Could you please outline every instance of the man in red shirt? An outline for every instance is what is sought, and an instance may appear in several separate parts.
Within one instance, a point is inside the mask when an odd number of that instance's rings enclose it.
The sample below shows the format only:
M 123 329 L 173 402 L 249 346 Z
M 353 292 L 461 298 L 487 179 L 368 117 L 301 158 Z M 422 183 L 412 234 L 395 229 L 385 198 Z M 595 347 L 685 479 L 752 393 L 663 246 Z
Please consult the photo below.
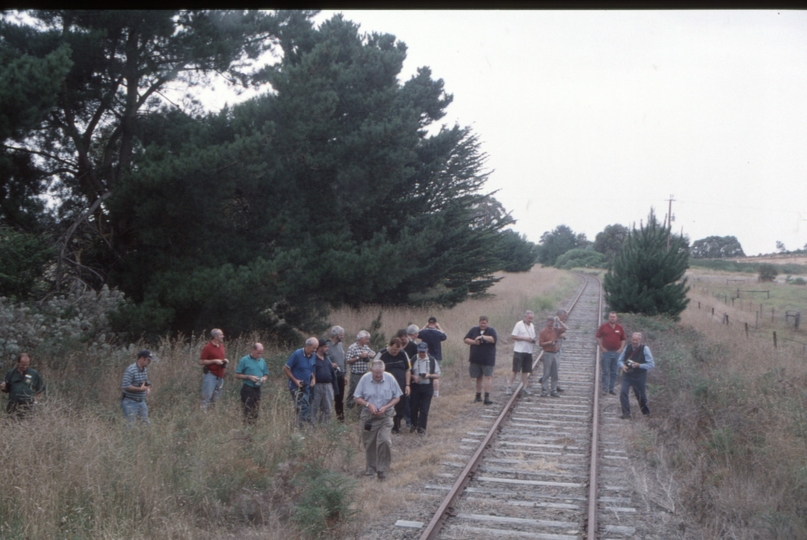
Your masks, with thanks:
M 200 365 L 202 365 L 204 373 L 202 385 L 202 391 L 201 407 L 204 412 L 217 400 L 221 393 L 223 385 L 226 367 L 229 361 L 226 357 L 226 350 L 223 343 L 224 337 L 223 331 L 219 329 L 213 329 L 211 332 L 211 340 L 202 350 L 200 357 Z
M 602 390 L 603 394 L 607 394 L 616 395 L 615 386 L 618 374 L 617 365 L 617 361 L 627 342 L 623 327 L 617 323 L 617 314 L 612 310 L 608 316 L 608 321 L 600 326 L 596 334 L 596 339 L 601 351 L 602 381 Z

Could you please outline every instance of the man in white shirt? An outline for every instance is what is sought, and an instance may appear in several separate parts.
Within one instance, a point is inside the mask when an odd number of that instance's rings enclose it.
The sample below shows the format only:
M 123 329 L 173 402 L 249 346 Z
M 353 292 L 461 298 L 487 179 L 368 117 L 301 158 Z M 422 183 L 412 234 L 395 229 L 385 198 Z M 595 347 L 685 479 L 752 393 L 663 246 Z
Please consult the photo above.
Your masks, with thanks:
M 403 394 L 394 376 L 386 372 L 384 362 L 380 360 L 373 360 L 370 364 L 370 371 L 363 376 L 356 387 L 354 395 L 354 401 L 357 406 L 362 407 L 360 417 L 362 428 L 362 440 L 365 446 L 366 466 L 365 476 L 377 475 L 379 480 L 384 480 L 391 461 L 391 435 L 395 413 L 394 407 Z
M 522 394 L 526 396 L 530 395 L 528 378 L 532 371 L 533 359 L 533 346 L 536 339 L 536 335 L 534 327 L 532 323 L 534 319 L 534 313 L 529 310 L 525 312 L 524 319 L 517 322 L 512 332 L 511 336 L 514 342 L 513 366 L 506 390 L 506 394 L 512 394 L 514 381 L 517 373 L 521 373 L 523 387 Z

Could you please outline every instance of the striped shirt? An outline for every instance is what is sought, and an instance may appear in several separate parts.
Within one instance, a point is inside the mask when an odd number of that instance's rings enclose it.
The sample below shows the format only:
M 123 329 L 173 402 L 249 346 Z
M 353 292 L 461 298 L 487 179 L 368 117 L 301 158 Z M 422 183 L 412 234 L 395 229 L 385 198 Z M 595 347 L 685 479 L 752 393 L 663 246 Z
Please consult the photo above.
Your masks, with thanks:
M 367 345 L 361 346 L 357 343 L 353 343 L 348 349 L 346 355 L 346 359 L 348 360 L 358 356 L 364 352 L 368 353 L 367 359 L 361 359 L 361 358 L 351 365 L 351 373 L 359 374 L 363 374 L 369 371 L 369 365 L 376 353 Z
M 124 389 L 130 386 L 141 386 L 141 384 L 148 381 L 147 368 L 140 369 L 137 365 L 137 363 L 132 363 L 124 372 L 121 388 Z M 123 393 L 125 397 L 139 401 L 143 400 L 146 396 L 145 387 L 143 392 L 128 392 L 124 390 Z

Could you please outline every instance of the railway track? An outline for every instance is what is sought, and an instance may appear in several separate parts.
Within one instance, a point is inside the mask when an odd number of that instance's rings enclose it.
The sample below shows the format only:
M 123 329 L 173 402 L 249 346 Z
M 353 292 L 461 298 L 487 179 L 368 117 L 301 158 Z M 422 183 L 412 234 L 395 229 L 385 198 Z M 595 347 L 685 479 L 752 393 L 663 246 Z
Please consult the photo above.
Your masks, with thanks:
M 568 329 L 560 363 L 559 381 L 564 390 L 560 399 L 538 397 L 541 391 L 522 397 L 518 389 L 500 406 L 486 409 L 481 417 L 490 427 L 467 432 L 457 450 L 443 465 L 447 472 L 439 477 L 455 480 L 453 484 L 436 482 L 425 485 L 428 491 L 446 494 L 430 522 L 399 521 L 396 525 L 419 530 L 419 539 L 529 538 L 547 540 L 650 538 L 646 513 L 639 511 L 631 480 L 621 426 L 617 417 L 618 397 L 599 395 L 599 359 L 594 334 L 602 319 L 602 296 L 600 282 L 592 276 L 581 276 L 584 283 L 569 309 Z M 533 389 L 541 389 L 534 374 Z M 603 410 L 608 411 L 602 424 Z

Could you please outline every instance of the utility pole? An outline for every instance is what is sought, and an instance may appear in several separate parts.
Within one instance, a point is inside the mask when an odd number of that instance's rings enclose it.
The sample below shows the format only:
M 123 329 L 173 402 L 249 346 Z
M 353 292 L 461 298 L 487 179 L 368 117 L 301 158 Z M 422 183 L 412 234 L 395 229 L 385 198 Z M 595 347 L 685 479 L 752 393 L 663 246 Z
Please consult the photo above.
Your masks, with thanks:
M 672 194 L 668 200 L 668 216 L 667 225 L 668 229 L 667 250 L 670 250 L 671 222 L 673 221 L 673 217 L 671 209 L 672 202 L 675 201 Z

